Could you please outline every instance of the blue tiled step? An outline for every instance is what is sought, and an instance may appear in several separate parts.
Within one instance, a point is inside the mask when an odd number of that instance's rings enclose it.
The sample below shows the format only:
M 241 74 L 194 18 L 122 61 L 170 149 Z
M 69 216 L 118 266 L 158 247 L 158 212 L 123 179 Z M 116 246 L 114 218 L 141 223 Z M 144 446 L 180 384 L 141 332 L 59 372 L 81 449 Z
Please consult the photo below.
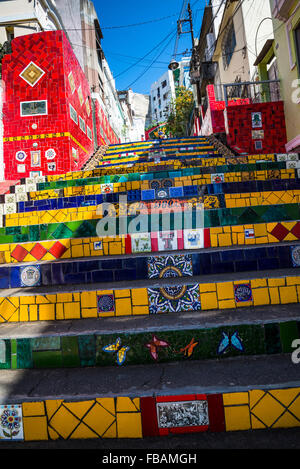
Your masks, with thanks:
M 250 247 L 235 249 L 214 250 L 214 249 L 191 253 L 173 252 L 167 255 L 162 252 L 155 255 L 135 255 L 110 258 L 99 258 L 79 260 L 66 260 L 62 262 L 43 263 L 31 265 L 12 265 L 0 267 L 0 289 L 24 288 L 30 286 L 43 287 L 59 285 L 87 285 L 102 283 L 121 282 L 125 281 L 130 282 L 159 278 L 151 269 L 154 260 L 161 260 L 171 267 L 179 268 L 183 277 L 187 280 L 192 277 L 200 276 L 205 277 L 209 282 L 209 276 L 220 274 L 227 274 L 230 281 L 232 274 L 248 272 L 259 273 L 266 271 L 274 271 L 280 269 L 293 269 L 293 275 L 299 274 L 299 270 L 292 257 L 292 251 L 295 246 L 295 242 L 288 245 L 268 245 L 257 247 Z M 27 278 L 29 275 L 29 280 L 21 280 Z M 31 282 L 31 278 L 36 280 Z

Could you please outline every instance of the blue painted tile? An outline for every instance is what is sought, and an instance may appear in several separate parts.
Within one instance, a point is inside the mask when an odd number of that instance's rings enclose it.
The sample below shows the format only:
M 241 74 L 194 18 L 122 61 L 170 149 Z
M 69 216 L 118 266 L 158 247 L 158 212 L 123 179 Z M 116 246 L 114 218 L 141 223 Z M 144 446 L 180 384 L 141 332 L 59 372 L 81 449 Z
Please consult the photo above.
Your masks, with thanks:
M 155 190 L 153 189 L 149 189 L 151 190 L 142 190 L 141 193 L 141 200 L 154 200 L 155 198 Z
M 184 194 L 183 187 L 170 187 L 169 190 L 169 194 L 170 198 L 183 197 Z

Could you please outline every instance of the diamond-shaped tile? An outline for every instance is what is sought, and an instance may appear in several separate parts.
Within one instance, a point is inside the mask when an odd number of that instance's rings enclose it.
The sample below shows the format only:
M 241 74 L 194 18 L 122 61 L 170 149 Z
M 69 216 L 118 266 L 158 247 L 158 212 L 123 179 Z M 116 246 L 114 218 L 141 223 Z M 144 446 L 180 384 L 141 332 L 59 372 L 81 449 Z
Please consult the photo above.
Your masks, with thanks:
M 58 241 L 49 249 L 49 253 L 51 253 L 54 257 L 58 259 L 59 258 L 64 254 L 67 249 L 63 244 Z
M 300 222 L 297 222 L 293 228 L 291 229 L 291 233 L 299 239 L 300 239 Z
M 20 77 L 24 80 L 31 86 L 33 87 L 40 79 L 44 74 L 45 73 L 42 69 L 32 62 L 30 62 L 26 68 L 20 73 Z
M 289 230 L 280 223 L 278 223 L 273 229 L 271 232 L 271 235 L 278 239 L 280 241 L 281 241 L 286 237 L 289 232 Z
M 15 249 L 12 251 L 11 256 L 12 257 L 17 260 L 17 261 L 22 262 L 28 253 L 28 252 L 23 246 L 19 245 L 17 245 Z
M 38 260 L 41 260 L 47 252 L 47 248 L 46 250 L 41 244 L 37 243 L 32 249 L 30 252 L 30 254 Z

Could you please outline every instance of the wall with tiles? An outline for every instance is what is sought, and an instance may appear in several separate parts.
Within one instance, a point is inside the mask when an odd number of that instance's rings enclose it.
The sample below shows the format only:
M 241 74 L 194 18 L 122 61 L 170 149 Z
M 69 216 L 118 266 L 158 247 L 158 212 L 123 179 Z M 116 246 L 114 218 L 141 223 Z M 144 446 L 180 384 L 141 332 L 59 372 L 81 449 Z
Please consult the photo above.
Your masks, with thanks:
M 285 121 L 284 108 L 283 101 L 278 102 L 258 103 L 232 107 L 228 106 L 224 111 L 227 145 L 240 153 L 268 153 L 270 152 L 285 153 L 285 145 L 287 141 Z
M 94 100 L 95 114 L 95 124 L 97 135 L 97 145 L 103 145 L 107 144 L 110 145 L 117 144 L 119 141 L 111 127 L 107 118 L 102 108 L 97 99 Z
M 5 178 L 10 180 L 40 174 L 62 173 L 80 168 L 93 152 L 93 125 L 89 87 L 83 72 L 63 31 L 49 31 L 15 38 L 12 42 L 12 54 L 5 56 L 2 63 L 2 78 L 5 84 L 5 100 L 3 108 Z
M 0 439 L 29 441 L 107 438 L 138 438 L 205 431 L 216 432 L 296 427 L 300 426 L 300 388 L 293 387 L 284 389 L 248 389 L 240 392 L 200 394 L 141 396 L 135 397 L 97 397 L 90 399 L 75 401 L 65 399 L 28 401 L 21 404 L 0 405 Z

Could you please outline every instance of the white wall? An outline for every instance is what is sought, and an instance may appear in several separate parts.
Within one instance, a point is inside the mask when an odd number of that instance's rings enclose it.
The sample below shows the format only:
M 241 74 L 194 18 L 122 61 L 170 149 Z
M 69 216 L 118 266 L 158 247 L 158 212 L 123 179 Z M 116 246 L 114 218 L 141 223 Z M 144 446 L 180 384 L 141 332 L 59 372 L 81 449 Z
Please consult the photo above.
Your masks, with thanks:
M 246 45 L 248 49 L 248 53 L 250 73 L 250 80 L 254 80 L 256 73 L 256 68 L 253 64 L 261 51 L 266 41 L 274 38 L 272 19 L 264 19 L 267 18 L 271 18 L 271 10 L 269 1 L 263 0 L 245 0 L 241 7 L 243 14 Z
M 162 121 L 165 119 L 164 110 L 165 106 L 169 106 L 171 100 L 175 98 L 175 90 L 173 77 L 173 73 L 168 69 L 159 79 L 152 84 L 150 90 L 151 102 L 152 120 L 157 121 L 155 120 Z M 168 92 L 168 98 L 164 101 L 163 96 Z M 162 84 L 165 80 L 167 82 L 166 86 L 162 89 Z M 157 97 L 157 93 L 158 87 L 160 90 L 160 98 Z M 161 104 L 159 108 L 159 99 L 160 99 Z M 157 111 L 157 114 L 154 112 Z

